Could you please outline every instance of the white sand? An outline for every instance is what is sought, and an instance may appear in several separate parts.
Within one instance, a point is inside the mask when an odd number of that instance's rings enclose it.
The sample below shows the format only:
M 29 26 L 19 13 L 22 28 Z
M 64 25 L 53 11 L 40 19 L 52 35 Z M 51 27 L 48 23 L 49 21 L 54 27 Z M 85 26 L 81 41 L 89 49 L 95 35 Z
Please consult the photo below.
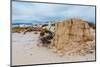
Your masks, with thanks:
M 32 32 L 28 32 L 28 34 L 27 32 L 24 36 L 23 33 L 12 33 L 12 64 L 15 65 L 22 65 L 33 64 L 37 64 L 52 63 L 67 62 L 82 61 L 88 61 L 95 60 L 95 54 L 91 54 L 84 56 L 73 56 L 75 57 L 71 56 L 65 56 L 61 57 L 54 53 L 48 49 L 44 47 L 39 47 L 37 46 L 39 34 L 35 34 Z

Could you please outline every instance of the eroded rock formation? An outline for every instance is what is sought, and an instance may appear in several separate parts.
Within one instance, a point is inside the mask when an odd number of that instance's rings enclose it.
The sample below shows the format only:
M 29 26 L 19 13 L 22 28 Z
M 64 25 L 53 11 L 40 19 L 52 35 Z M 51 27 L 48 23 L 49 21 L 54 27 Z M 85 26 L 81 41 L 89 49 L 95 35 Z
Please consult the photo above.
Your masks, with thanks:
M 89 53 L 90 50 L 90 53 L 94 53 L 91 51 L 95 50 L 95 32 L 92 31 L 95 31 L 91 28 L 87 22 L 88 21 L 86 21 L 79 19 L 71 19 L 69 20 L 65 20 L 62 22 L 57 22 L 55 25 L 55 34 L 52 46 L 53 51 L 57 53 L 67 54 L 65 53 L 70 54 L 74 54 L 74 53 L 79 55 L 80 54 L 85 54 Z

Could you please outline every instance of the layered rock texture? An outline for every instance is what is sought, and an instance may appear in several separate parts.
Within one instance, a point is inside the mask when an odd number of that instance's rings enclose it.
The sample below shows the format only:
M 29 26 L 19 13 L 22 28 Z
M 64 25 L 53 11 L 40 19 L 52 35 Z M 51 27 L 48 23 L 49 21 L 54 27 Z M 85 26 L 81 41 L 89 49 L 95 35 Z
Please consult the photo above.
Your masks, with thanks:
M 61 22 L 57 22 L 55 25 L 55 35 L 53 40 L 52 47 L 53 51 L 57 53 L 66 54 L 82 55 L 90 54 L 95 52 L 95 29 L 92 28 L 88 23 L 89 22 L 79 19 L 68 19 L 70 20 L 65 20 Z

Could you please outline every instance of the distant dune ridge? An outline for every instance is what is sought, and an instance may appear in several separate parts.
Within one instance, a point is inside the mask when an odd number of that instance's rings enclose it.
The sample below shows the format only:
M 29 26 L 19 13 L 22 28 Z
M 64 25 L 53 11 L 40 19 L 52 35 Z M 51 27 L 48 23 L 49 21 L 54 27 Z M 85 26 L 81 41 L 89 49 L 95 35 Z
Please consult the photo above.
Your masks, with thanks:
M 49 47 L 51 47 L 53 52 L 63 55 L 66 54 L 72 55 L 70 54 L 74 55 L 72 54 L 77 55 L 83 55 L 95 53 L 95 25 L 92 24 L 87 22 L 88 21 L 85 21 L 81 19 L 68 19 L 70 20 L 65 20 L 61 22 L 57 22 L 55 25 L 55 34 L 52 44 L 53 45 Z

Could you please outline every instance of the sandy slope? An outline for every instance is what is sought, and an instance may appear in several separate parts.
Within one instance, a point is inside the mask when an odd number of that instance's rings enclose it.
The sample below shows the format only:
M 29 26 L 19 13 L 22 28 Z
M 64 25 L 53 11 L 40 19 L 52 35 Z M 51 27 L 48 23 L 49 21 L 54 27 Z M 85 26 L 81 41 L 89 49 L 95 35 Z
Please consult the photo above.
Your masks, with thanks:
M 37 46 L 38 40 L 38 38 L 39 34 L 35 34 L 32 32 L 28 32 L 30 33 L 26 33 L 24 36 L 23 33 L 12 33 L 12 64 L 15 65 L 20 65 L 35 64 L 50 63 L 66 62 L 83 61 L 86 61 L 95 60 L 95 54 L 89 54 L 85 56 L 65 56 L 61 57 L 54 53 L 48 49 L 44 47 L 39 47 Z

